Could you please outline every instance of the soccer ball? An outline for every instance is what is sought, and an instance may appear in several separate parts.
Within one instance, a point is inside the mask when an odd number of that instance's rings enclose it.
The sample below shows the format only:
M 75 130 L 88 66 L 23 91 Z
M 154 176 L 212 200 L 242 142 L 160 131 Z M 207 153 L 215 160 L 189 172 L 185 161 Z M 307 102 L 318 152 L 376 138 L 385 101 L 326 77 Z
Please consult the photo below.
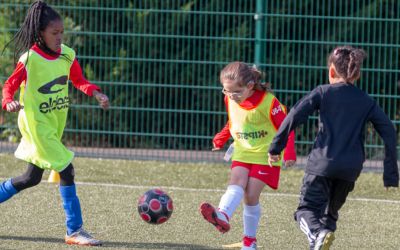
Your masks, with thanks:
M 170 217 L 172 213 L 173 209 L 173 203 L 171 198 L 165 192 L 160 189 L 151 189 L 146 192 L 139 198 L 138 203 L 138 210 L 139 214 L 144 221 L 153 224 L 161 224 L 167 221 Z

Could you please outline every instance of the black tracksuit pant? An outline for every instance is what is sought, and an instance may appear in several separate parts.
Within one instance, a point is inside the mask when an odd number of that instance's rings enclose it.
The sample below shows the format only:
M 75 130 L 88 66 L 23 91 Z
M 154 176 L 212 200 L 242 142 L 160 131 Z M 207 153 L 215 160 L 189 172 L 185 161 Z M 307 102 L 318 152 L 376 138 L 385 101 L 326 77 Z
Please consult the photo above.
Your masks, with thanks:
M 327 177 L 314 175 L 305 173 L 300 193 L 300 201 L 297 210 L 294 215 L 295 219 L 299 224 L 301 229 L 308 237 L 311 243 L 322 229 L 328 229 L 332 231 L 336 231 L 336 223 L 338 219 L 338 212 L 345 202 L 348 195 L 353 189 L 355 182 L 338 179 L 334 179 Z

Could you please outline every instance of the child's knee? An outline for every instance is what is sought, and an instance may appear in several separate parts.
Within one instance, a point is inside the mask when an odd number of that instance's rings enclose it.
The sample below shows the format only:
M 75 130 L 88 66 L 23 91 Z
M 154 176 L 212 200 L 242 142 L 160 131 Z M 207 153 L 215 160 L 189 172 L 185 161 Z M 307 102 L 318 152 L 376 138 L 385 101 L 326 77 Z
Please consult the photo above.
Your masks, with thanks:
M 60 185 L 65 186 L 70 186 L 74 184 L 74 175 L 75 177 L 74 169 L 72 164 L 69 164 L 67 168 L 60 172 Z
M 41 176 L 35 175 L 27 175 L 22 178 L 16 179 L 18 178 L 13 179 L 12 182 L 13 186 L 19 191 L 21 191 L 27 188 L 29 188 L 38 185 L 41 181 Z
M 244 203 L 249 206 L 254 206 L 258 204 L 259 202 L 260 194 L 254 193 L 255 192 L 250 192 L 246 191 L 244 197 Z

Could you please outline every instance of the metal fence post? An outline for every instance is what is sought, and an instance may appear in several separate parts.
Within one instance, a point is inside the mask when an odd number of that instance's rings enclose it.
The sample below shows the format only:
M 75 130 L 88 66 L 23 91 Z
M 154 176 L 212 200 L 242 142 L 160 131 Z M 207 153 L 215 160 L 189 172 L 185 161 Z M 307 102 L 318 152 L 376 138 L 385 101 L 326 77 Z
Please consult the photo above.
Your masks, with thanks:
M 265 45 L 263 41 L 264 40 L 266 36 L 265 31 L 265 22 L 263 19 L 263 15 L 266 11 L 265 0 L 257 0 L 256 13 L 254 16 L 255 22 L 256 20 L 255 42 L 255 52 L 254 63 L 258 66 L 265 62 Z

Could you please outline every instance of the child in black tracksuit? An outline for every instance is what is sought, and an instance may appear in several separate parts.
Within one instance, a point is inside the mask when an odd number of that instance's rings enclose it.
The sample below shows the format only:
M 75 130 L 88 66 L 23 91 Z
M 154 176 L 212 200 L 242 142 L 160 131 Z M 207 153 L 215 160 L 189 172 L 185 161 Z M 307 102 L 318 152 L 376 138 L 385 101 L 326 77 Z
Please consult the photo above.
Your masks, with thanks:
M 310 249 L 328 249 L 334 239 L 333 233 L 336 229 L 336 223 L 338 219 L 338 211 L 345 202 L 347 195 L 353 190 L 355 182 L 361 171 L 365 160 L 364 143 L 364 132 L 366 123 L 370 121 L 385 143 L 385 152 L 383 182 L 385 187 L 398 187 L 399 179 L 396 150 L 396 134 L 393 124 L 373 99 L 353 84 L 360 76 L 360 68 L 365 55 L 363 50 L 353 48 L 349 46 L 335 48 L 328 57 L 329 77 L 330 84 L 318 86 L 296 104 L 282 123 L 269 149 L 269 157 L 270 163 L 277 161 L 281 152 L 285 147 L 289 133 L 298 126 L 306 121 L 315 110 L 319 110 L 319 130 L 312 150 L 309 156 L 301 189 L 299 205 L 295 214 L 295 219 L 299 224 L 302 231 L 307 235 L 310 245 Z

